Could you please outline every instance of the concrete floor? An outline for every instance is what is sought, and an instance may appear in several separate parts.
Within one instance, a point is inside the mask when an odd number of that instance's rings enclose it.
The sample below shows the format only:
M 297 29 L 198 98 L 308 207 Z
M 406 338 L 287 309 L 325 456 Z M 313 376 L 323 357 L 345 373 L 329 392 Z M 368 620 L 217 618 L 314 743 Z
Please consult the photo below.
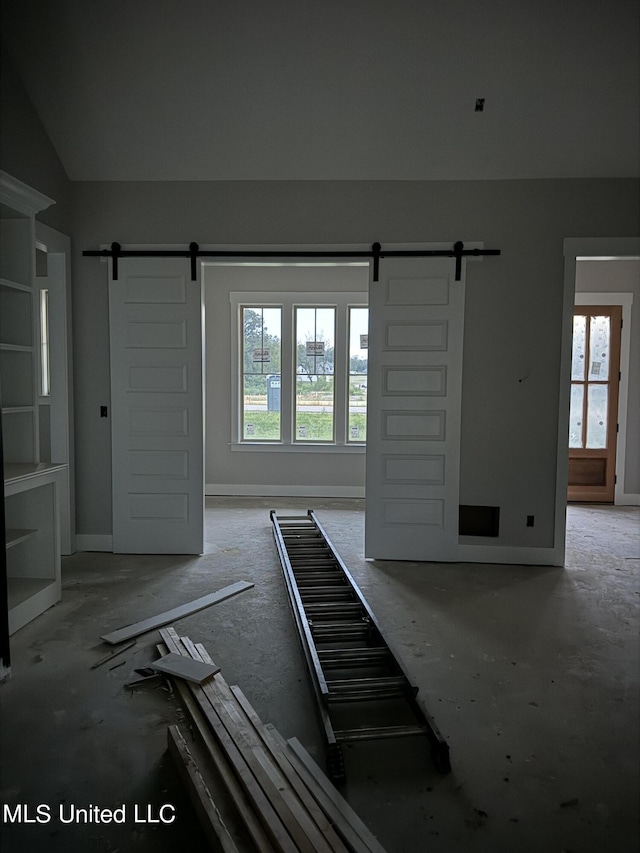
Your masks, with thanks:
M 99 635 L 242 579 L 255 581 L 255 588 L 179 622 L 180 632 L 205 644 L 229 683 L 240 685 L 264 721 L 273 723 L 285 737 L 296 736 L 322 762 L 322 740 L 272 538 L 268 510 L 313 507 L 403 661 L 423 700 L 451 745 L 452 772 L 444 777 L 434 770 L 423 739 L 359 744 L 345 750 L 347 769 L 346 797 L 389 852 L 589 853 L 638 851 L 638 702 L 639 508 L 569 507 L 566 568 L 458 564 L 372 563 L 363 561 L 363 507 L 360 501 L 245 499 L 207 499 L 207 553 L 200 558 L 79 553 L 63 560 L 63 601 L 16 634 L 12 645 L 13 678 L 0 687 L 0 800 L 10 803 L 49 804 L 54 817 L 49 824 L 4 826 L 0 837 L 4 853 L 83 851 L 162 853 L 187 847 L 196 853 L 207 848 L 165 749 L 167 723 L 184 720 L 178 701 L 164 689 L 128 691 L 122 685 L 153 657 L 157 631 L 139 638 L 137 646 L 110 664 L 91 671 L 90 665 L 106 653 Z M 143 824 L 65 826 L 56 820 L 60 803 L 79 807 L 128 805 L 128 819 L 135 805 L 174 804 L 178 820 L 169 827 Z

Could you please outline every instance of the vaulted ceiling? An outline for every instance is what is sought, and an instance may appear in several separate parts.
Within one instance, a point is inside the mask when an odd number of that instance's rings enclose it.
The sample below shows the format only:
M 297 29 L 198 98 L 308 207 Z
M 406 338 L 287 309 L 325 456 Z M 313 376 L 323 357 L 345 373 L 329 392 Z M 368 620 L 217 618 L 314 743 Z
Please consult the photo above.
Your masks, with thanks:
M 589 177 L 623 177 L 639 174 L 640 122 L 639 3 L 629 0 L 314 0 L 2 0 L 2 39 L 71 180 L 403 179 L 409 180 Z M 474 109 L 478 98 L 484 99 L 484 111 Z

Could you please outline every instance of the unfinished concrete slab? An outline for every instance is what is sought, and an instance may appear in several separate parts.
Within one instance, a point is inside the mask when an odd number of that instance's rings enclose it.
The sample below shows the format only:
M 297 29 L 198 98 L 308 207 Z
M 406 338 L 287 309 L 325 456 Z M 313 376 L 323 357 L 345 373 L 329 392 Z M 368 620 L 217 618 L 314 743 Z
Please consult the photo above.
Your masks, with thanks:
M 312 694 L 273 543 L 269 509 L 315 509 L 451 746 L 452 773 L 437 774 L 422 739 L 357 744 L 344 749 L 348 776 L 342 793 L 389 853 L 512 851 L 535 853 L 544 850 L 629 853 L 638 849 L 638 583 L 638 507 L 569 507 L 566 568 L 457 564 L 368 562 L 363 559 L 363 504 L 357 500 L 207 499 L 207 551 L 201 558 L 80 553 L 63 561 L 63 601 L 13 636 L 13 678 L 0 688 L 1 799 L 8 804 L 49 804 L 54 815 L 61 806 L 145 807 L 176 806 L 174 824 L 61 825 L 53 817 L 49 824 L 3 826 L 0 841 L 6 851 L 90 849 L 163 853 L 188 845 L 195 851 L 207 849 L 193 810 L 166 752 L 166 725 L 185 722 L 178 700 L 159 683 L 131 692 L 123 686 L 155 657 L 156 635 L 140 637 L 133 648 L 95 670 L 89 667 L 108 652 L 99 635 L 136 620 L 140 612 L 160 612 L 243 578 L 256 584 L 253 590 L 181 620 L 178 630 L 205 645 L 231 685 L 238 683 L 263 720 L 273 723 L 285 738 L 296 737 L 321 765 L 324 759 Z

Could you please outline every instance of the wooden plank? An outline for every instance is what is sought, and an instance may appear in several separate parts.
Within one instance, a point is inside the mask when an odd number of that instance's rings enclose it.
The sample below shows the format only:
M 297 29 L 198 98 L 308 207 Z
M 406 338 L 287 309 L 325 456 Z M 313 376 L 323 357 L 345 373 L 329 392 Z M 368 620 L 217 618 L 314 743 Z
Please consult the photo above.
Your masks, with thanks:
M 270 841 L 251 804 L 218 743 L 215 738 L 197 702 L 186 683 L 178 680 L 176 684 L 176 688 L 196 730 L 204 745 L 215 769 L 227 790 L 234 805 L 252 840 L 256 847 L 257 853 L 275 853 L 275 849 Z M 161 655 L 168 655 L 168 648 L 163 642 L 156 647 Z
M 265 829 L 276 849 L 282 853 L 298 853 L 298 849 L 270 801 L 255 777 L 245 755 L 241 751 L 230 735 L 218 714 L 208 695 L 210 685 L 204 687 L 190 683 L 189 688 L 227 757 L 248 797 L 262 822 Z M 174 629 L 163 629 L 160 633 L 169 651 L 187 654 Z M 212 680 L 222 677 L 218 674 Z
M 228 686 L 214 681 L 206 686 L 217 693 L 217 698 L 223 707 L 230 724 L 236 732 L 234 739 L 243 744 L 241 750 L 246 753 L 249 749 L 254 760 L 249 761 L 250 765 L 301 851 L 314 851 L 314 853 L 332 853 L 331 848 L 306 810 L 289 782 L 264 747 L 252 726 L 247 725 Z
M 155 629 L 194 613 L 248 589 L 252 588 L 255 584 L 245 581 L 239 581 L 235 583 L 200 598 L 184 604 L 165 612 L 117 630 L 101 637 L 106 642 L 115 644 Z
M 221 816 L 182 735 L 177 726 L 173 725 L 167 729 L 169 752 L 174 760 L 178 770 L 185 783 L 203 829 L 214 850 L 224 853 L 240 853 Z
M 132 641 L 121 647 L 113 651 L 96 662 L 89 668 L 94 669 L 111 660 L 123 652 L 131 648 L 136 645 L 136 641 L 132 639 Z
M 336 807 L 332 798 L 328 796 L 318 782 L 296 755 L 292 748 L 272 724 L 266 724 L 266 727 L 285 752 L 289 760 L 305 783 L 339 834 L 353 853 L 371 853 L 371 849 L 362 839 L 358 833 L 345 816 Z M 321 772 L 319 767 L 317 772 Z
M 170 653 L 161 659 L 150 664 L 151 668 L 165 674 L 184 679 L 191 682 L 201 684 L 207 680 L 216 673 L 220 671 L 220 667 L 216 665 L 193 659 L 187 657 L 176 653 Z
M 331 823 L 312 795 L 305 783 L 290 762 L 282 745 L 273 735 L 271 730 L 262 722 L 242 690 L 236 686 L 231 686 L 231 690 L 238 703 L 255 729 L 272 756 L 322 833 L 325 839 L 334 853 L 348 853 L 347 849 L 336 833 Z M 287 743 L 283 742 L 285 749 Z
M 353 847 L 360 853 L 387 853 L 384 849 L 351 807 L 338 792 L 299 741 L 294 737 L 287 741 L 296 757 L 307 770 L 327 799 L 339 814 L 343 816 L 357 834 L 362 843 L 359 847 Z
M 332 853 L 331 849 L 313 821 L 302 805 L 298 797 L 264 748 L 253 727 L 247 726 L 242 714 L 224 678 L 219 673 L 203 687 L 223 724 L 243 755 L 256 778 L 297 845 L 299 850 L 311 853 Z M 198 653 L 190 643 L 191 654 Z M 204 656 L 211 660 L 205 649 Z

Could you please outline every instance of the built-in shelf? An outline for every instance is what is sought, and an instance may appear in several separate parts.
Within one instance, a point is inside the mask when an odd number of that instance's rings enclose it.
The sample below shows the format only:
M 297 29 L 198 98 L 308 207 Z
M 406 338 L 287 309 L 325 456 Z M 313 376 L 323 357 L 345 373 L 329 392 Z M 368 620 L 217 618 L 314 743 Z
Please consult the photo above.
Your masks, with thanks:
M 5 538 L 6 540 L 6 548 L 8 549 L 17 545 L 27 540 L 38 533 L 38 531 L 34 529 L 7 529 Z
M 61 470 L 67 466 L 39 462 L 38 343 L 40 339 L 38 304 L 39 289 L 35 279 L 35 214 L 51 205 L 53 201 L 0 170 L 0 379 L 4 472 L 4 508 L 6 531 L 6 573 L 9 633 L 14 633 L 60 599 L 60 551 L 58 521 L 58 492 Z

